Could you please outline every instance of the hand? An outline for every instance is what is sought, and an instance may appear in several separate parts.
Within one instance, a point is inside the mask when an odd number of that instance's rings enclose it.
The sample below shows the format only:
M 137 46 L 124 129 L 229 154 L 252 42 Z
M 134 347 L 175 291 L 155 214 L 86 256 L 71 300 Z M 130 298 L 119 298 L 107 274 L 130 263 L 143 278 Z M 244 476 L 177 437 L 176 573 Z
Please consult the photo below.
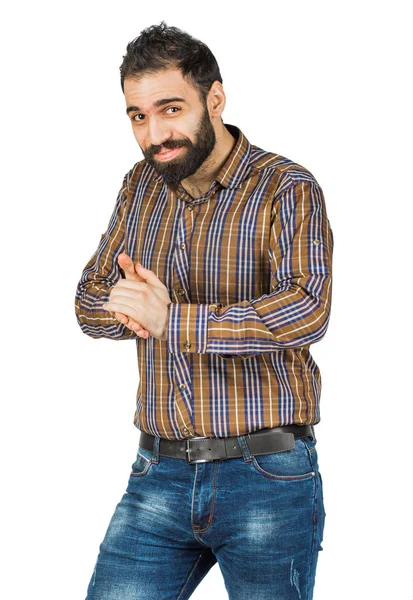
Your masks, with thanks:
M 103 305 L 103 309 L 115 312 L 116 318 L 143 337 L 152 335 L 158 339 L 166 340 L 168 324 L 168 307 L 171 302 L 167 288 L 152 271 L 143 267 L 137 263 L 135 267 L 128 254 L 122 253 L 118 258 L 120 265 L 124 271 L 126 279 L 120 279 L 112 288 L 108 302 Z
M 137 281 L 146 281 L 139 274 L 138 270 L 142 271 L 142 268 L 139 269 L 139 263 L 134 264 L 130 257 L 125 253 L 121 253 L 118 257 L 118 261 L 119 265 L 123 270 L 125 274 L 125 278 Z M 150 335 L 148 331 L 142 327 L 138 322 L 124 314 L 119 312 L 114 312 L 115 317 L 127 327 L 135 332 L 140 337 L 147 339 Z

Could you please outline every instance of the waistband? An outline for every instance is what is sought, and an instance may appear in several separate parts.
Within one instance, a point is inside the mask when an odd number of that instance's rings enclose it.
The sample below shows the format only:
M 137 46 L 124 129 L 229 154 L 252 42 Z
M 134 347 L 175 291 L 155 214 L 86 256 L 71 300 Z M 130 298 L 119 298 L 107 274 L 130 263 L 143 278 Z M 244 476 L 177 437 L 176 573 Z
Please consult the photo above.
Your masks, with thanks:
M 180 440 L 170 440 L 160 437 L 159 448 L 159 454 L 163 456 L 184 459 L 190 464 L 222 460 L 243 456 L 243 451 L 238 442 L 238 436 L 218 438 L 199 437 Z M 292 424 L 273 428 L 267 428 L 244 434 L 243 435 L 251 454 L 255 455 L 282 452 L 295 448 L 295 438 L 310 437 L 316 440 L 313 425 L 298 425 Z M 155 436 L 141 430 L 139 446 L 152 452 L 154 446 Z

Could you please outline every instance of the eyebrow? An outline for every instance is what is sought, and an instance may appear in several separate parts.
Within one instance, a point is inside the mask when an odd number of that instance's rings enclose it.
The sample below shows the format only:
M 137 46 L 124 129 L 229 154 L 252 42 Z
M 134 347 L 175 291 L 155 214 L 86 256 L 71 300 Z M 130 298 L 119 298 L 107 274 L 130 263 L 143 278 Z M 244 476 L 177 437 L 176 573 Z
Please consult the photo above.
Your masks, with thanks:
M 186 102 L 184 98 L 178 97 L 173 97 L 169 98 L 166 98 L 157 100 L 153 105 L 153 107 L 157 107 L 156 108 L 169 103 L 172 102 L 181 102 L 185 103 Z M 136 106 L 128 106 L 126 110 L 126 112 L 127 116 L 130 112 L 135 111 L 140 111 L 140 108 Z

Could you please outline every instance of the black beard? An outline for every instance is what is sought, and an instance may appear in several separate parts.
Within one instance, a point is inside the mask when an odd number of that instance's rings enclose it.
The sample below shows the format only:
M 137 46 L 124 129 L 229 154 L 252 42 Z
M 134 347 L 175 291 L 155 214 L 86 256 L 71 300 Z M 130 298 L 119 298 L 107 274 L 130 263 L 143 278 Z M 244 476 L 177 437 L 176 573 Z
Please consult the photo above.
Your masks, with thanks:
M 211 153 L 216 143 L 216 136 L 206 107 L 204 111 L 195 134 L 195 144 L 188 139 L 182 140 L 167 140 L 160 146 L 152 146 L 147 150 L 143 152 L 146 161 L 154 168 L 157 173 L 161 175 L 167 184 L 175 187 L 183 180 L 196 172 Z M 184 151 L 182 157 L 178 156 L 164 163 L 153 158 L 153 155 L 161 151 L 162 147 L 169 150 L 180 146 L 186 146 L 188 151 Z

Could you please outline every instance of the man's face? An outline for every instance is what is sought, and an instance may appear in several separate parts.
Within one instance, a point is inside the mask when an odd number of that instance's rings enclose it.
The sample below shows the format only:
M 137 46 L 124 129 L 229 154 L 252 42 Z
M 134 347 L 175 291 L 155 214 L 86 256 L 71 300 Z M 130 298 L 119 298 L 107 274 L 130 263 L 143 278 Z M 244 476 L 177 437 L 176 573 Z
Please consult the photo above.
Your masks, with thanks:
M 185 81 L 179 70 L 171 69 L 137 79 L 126 78 L 124 82 L 124 90 L 128 116 L 131 120 L 134 134 L 146 160 L 164 179 L 169 184 L 175 186 L 187 177 L 195 173 L 211 153 L 216 143 L 215 132 L 207 108 L 202 102 L 196 89 Z

